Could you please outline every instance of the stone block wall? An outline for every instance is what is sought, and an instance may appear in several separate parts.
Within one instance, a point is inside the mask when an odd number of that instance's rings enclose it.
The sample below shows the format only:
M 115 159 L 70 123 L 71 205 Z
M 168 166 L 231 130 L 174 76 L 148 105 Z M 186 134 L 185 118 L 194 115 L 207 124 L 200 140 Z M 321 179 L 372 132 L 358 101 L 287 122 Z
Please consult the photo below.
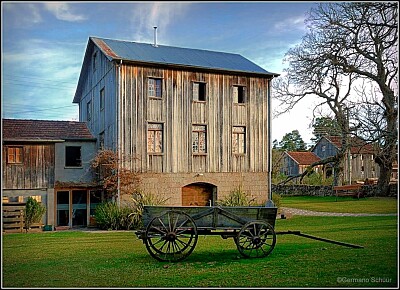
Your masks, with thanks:
M 141 189 L 145 192 L 160 195 L 168 199 L 167 205 L 182 205 L 182 188 L 190 184 L 199 183 L 206 183 L 214 185 L 217 189 L 217 200 L 221 199 L 240 187 L 246 193 L 252 198 L 254 198 L 259 203 L 264 203 L 268 197 L 268 173 L 262 173 L 209 173 L 205 172 L 203 173 L 150 173 L 142 174 Z

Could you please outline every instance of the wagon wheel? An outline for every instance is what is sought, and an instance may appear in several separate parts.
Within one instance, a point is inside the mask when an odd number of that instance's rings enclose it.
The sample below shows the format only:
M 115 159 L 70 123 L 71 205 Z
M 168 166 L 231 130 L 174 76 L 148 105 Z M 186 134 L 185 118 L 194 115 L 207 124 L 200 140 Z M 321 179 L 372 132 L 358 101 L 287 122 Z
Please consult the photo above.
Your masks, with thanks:
M 272 226 L 264 221 L 253 221 L 249 222 L 242 227 L 238 234 L 234 239 L 237 246 L 239 252 L 245 257 L 254 258 L 265 257 L 271 253 L 275 245 L 276 241 L 276 235 Z
M 182 260 L 191 254 L 195 247 L 198 237 L 196 224 L 192 218 L 186 213 L 179 211 L 168 211 L 160 216 L 153 218 L 147 226 L 144 240 L 147 249 L 151 256 L 160 261 L 167 261 L 174 262 Z

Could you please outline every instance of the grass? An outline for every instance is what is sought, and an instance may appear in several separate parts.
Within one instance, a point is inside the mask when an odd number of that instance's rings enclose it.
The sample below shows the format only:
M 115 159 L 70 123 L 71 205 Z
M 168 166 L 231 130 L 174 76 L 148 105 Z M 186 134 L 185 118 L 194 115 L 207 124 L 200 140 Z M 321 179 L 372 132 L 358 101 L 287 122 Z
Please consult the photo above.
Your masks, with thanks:
M 328 196 L 324 197 L 314 196 L 297 196 L 289 197 L 281 196 L 281 207 L 287 207 L 296 208 L 315 211 L 328 212 L 355 213 L 372 213 L 379 214 L 398 213 L 398 202 L 397 198 L 381 197 L 372 197 L 356 199 L 349 197 L 338 197 L 337 202 L 335 196 Z
M 88 232 L 69 231 L 20 234 L 3 234 L 3 283 L 3 287 L 55 288 L 60 287 L 110 287 L 114 288 L 135 287 L 319 287 L 398 287 L 397 217 L 304 217 L 296 216 L 290 219 L 276 221 L 275 231 L 299 230 L 304 233 L 364 246 L 364 249 L 354 249 L 291 235 L 277 235 L 277 243 L 274 250 L 268 257 L 259 259 L 245 259 L 240 256 L 232 239 L 223 239 L 218 236 L 199 236 L 196 248 L 186 260 L 178 263 L 158 262 L 148 254 L 145 247 L 132 231 Z

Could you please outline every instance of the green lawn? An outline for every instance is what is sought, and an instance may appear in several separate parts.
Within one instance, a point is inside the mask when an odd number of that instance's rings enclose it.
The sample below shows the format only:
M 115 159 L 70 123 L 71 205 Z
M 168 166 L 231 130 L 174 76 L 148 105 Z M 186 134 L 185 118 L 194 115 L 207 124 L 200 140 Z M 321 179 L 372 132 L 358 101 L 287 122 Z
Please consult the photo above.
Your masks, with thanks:
M 398 217 L 304 217 L 296 216 L 290 219 L 276 221 L 275 231 L 297 230 L 308 234 L 364 246 L 364 249 L 354 249 L 291 235 L 277 235 L 277 243 L 274 250 L 268 257 L 259 259 L 245 259 L 240 256 L 232 239 L 223 239 L 218 236 L 199 236 L 196 248 L 187 259 L 178 263 L 157 262 L 148 254 L 143 244 L 132 231 L 88 232 L 67 231 L 20 234 L 3 234 L 3 258 L 2 269 L 3 287 L 104 287 L 120 288 L 127 287 L 364 287 L 398 287 L 397 268 Z
M 394 213 L 398 213 L 398 202 L 397 198 L 377 197 L 372 197 L 356 199 L 349 197 L 338 197 L 336 202 L 336 197 L 332 196 L 323 197 L 315 196 L 297 196 L 289 197 L 281 196 L 281 207 L 287 207 L 303 209 L 315 211 L 328 212 L 357 213 L 377 213 L 381 214 Z

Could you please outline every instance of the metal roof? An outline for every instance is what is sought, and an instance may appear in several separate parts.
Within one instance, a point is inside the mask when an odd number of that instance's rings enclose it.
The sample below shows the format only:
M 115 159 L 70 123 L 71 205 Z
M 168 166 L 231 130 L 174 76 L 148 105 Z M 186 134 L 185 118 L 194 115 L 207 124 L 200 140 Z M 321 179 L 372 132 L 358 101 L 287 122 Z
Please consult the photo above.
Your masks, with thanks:
M 271 76 L 278 76 L 278 74 L 269 72 L 242 56 L 238 54 L 205 50 L 160 45 L 154 46 L 153 44 L 116 40 L 93 37 L 89 37 L 103 52 L 110 60 L 115 59 L 119 59 L 144 63 L 150 63 L 200 68 L 250 73 L 261 74 Z

